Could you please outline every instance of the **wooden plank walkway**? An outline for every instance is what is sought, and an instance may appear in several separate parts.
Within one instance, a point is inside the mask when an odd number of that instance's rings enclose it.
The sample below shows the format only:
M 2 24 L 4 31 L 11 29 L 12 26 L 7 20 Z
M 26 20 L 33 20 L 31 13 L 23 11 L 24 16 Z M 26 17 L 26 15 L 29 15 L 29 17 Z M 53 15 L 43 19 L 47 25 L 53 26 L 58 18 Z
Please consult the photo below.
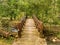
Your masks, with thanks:
M 27 19 L 24 26 L 22 30 L 23 30 L 21 34 L 22 35 L 21 38 L 17 39 L 17 41 L 14 41 L 12 45 L 47 45 L 46 40 L 44 38 L 40 38 L 40 33 L 39 33 L 37 28 L 36 28 L 34 20 L 31 18 L 29 19 Z

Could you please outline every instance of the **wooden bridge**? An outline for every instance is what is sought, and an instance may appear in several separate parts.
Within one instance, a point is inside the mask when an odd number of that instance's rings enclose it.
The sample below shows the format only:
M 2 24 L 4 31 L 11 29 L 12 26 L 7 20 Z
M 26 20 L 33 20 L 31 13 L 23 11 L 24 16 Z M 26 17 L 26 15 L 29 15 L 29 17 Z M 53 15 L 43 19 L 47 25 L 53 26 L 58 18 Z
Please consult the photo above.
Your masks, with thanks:
M 20 38 L 19 37 L 18 39 L 14 41 L 12 45 L 47 45 L 46 40 L 44 38 L 40 38 L 43 37 L 43 32 L 42 34 L 43 29 L 43 25 L 41 21 L 39 21 L 34 15 L 33 18 L 27 18 L 26 20 L 26 16 L 22 22 L 21 21 L 21 26 L 20 23 L 19 23 L 17 27 L 19 30 L 18 34 Z M 21 28 L 20 29 L 20 27 L 21 27 Z M 22 37 L 20 37 L 20 36 L 21 36 Z

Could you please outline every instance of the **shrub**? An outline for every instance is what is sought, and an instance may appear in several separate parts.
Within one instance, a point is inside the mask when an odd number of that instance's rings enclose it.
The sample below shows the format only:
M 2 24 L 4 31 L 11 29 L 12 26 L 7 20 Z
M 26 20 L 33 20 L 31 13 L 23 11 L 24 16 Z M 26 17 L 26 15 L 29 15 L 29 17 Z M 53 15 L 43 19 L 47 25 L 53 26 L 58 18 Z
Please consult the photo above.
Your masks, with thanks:
M 8 30 L 9 24 L 9 20 L 7 19 L 3 19 L 1 20 L 2 26 L 3 28 L 7 28 Z

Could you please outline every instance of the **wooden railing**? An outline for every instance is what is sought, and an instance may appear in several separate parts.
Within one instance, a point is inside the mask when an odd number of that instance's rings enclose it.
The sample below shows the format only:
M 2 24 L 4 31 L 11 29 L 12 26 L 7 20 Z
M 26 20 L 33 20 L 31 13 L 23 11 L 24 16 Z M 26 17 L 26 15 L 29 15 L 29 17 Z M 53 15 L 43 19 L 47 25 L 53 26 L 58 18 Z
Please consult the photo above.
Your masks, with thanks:
M 36 26 L 37 27 L 39 32 L 40 32 L 40 37 L 44 37 L 43 32 L 44 29 L 43 22 L 39 20 L 38 19 L 34 14 L 32 17 L 34 19 Z
M 41 36 L 43 33 L 43 22 L 39 20 L 38 19 L 34 14 L 32 17 L 34 19 L 36 26 L 37 27 L 39 32 L 40 32 Z
M 18 36 L 20 37 L 21 36 L 21 32 L 24 24 L 26 20 L 27 16 L 24 16 L 17 25 L 18 26 L 16 26 L 19 31 L 18 32 Z

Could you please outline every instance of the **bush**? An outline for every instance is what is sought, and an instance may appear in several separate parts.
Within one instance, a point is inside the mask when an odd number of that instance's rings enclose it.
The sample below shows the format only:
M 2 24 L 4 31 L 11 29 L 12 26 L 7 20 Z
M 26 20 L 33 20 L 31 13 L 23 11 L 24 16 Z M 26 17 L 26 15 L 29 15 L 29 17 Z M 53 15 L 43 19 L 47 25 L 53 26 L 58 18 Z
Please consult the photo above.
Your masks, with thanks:
M 3 28 L 7 28 L 8 30 L 9 24 L 9 20 L 7 19 L 3 19 L 1 20 L 2 26 Z

